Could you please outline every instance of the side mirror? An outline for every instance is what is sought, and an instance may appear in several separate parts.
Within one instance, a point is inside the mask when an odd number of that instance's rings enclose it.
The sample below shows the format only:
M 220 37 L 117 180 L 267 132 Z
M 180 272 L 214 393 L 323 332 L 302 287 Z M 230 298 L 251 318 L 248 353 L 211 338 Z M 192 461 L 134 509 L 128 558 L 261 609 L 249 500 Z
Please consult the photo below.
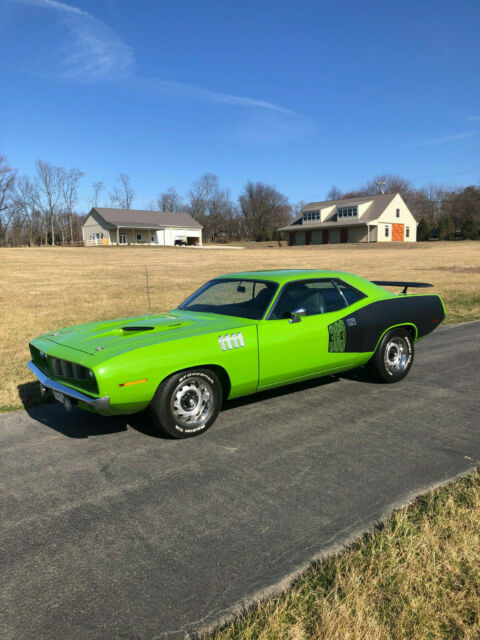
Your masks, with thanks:
M 291 317 L 292 318 L 288 321 L 291 323 L 295 323 L 300 322 L 302 317 L 306 316 L 306 312 L 305 308 L 298 308 L 290 313 Z

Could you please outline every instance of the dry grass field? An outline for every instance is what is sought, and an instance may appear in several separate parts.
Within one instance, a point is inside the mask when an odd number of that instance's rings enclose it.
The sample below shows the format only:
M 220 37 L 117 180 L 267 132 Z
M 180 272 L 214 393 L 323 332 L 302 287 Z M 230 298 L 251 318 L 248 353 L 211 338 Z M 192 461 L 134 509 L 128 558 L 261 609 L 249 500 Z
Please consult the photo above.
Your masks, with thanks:
M 203 282 L 218 274 L 248 269 L 279 268 L 327 268 L 349 271 L 371 279 L 414 280 L 432 282 L 447 304 L 448 322 L 458 322 L 480 318 L 480 243 L 466 242 L 447 243 L 439 242 L 397 245 L 335 245 L 291 248 L 257 243 L 242 250 L 224 249 L 156 248 L 152 247 L 44 248 L 0 249 L 0 409 L 7 410 L 21 407 L 20 386 L 23 403 L 32 404 L 39 400 L 34 385 L 27 385 L 33 378 L 26 367 L 29 339 L 41 333 L 66 326 L 91 321 L 142 314 L 148 309 L 145 281 L 145 264 L 148 270 L 152 312 L 160 312 L 174 307 Z

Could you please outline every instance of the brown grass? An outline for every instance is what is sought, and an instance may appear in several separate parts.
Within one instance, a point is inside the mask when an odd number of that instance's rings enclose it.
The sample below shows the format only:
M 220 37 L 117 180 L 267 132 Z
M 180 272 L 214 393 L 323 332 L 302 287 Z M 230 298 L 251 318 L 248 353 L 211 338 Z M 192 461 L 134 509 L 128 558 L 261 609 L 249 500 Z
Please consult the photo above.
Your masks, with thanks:
M 145 279 L 145 264 L 148 268 L 153 311 L 163 311 L 173 307 L 209 278 L 223 273 L 248 269 L 277 268 L 329 268 L 346 270 L 369 278 L 431 281 L 446 302 L 449 323 L 480 318 L 480 243 L 466 241 L 454 243 L 427 243 L 407 245 L 333 245 L 322 247 L 280 247 L 268 243 L 247 245 L 243 250 L 202 250 L 183 248 L 132 248 L 128 247 L 0 249 L 1 288 L 0 293 L 0 408 L 11 409 L 20 407 L 19 385 L 24 402 L 33 403 L 38 400 L 37 392 L 26 383 L 33 380 L 25 365 L 28 358 L 28 340 L 36 335 L 56 328 L 96 320 L 140 314 L 147 311 Z
M 434 491 L 419 499 L 410 507 L 399 510 L 375 531 L 369 533 L 336 556 L 317 562 L 284 594 L 266 600 L 223 629 L 204 638 L 214 640 L 431 640 L 480 639 L 480 474 L 477 472 L 448 486 Z

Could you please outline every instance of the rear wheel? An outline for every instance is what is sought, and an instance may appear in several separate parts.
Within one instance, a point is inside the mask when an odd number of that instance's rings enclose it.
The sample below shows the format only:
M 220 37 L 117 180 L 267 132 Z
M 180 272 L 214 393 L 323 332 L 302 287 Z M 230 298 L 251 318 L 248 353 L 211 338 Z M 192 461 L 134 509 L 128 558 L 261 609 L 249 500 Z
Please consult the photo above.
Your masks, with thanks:
M 175 438 L 186 438 L 199 435 L 207 430 L 216 420 L 222 403 L 222 385 L 214 372 L 208 369 L 193 369 L 174 374 L 161 383 L 156 392 L 150 406 L 150 410 L 155 428 L 163 433 Z
M 380 381 L 388 383 L 393 383 L 402 380 L 408 373 L 414 360 L 414 347 L 412 338 L 410 334 L 406 329 L 400 328 L 390 330 L 384 335 L 371 359 L 367 364 L 367 369 L 374 378 Z

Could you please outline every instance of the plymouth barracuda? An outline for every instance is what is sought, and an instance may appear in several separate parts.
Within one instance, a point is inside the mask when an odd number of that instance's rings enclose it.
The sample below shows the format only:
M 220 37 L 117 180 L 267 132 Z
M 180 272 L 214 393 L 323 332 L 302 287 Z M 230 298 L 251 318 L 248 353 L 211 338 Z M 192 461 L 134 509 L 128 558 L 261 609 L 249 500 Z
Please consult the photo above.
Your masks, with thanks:
M 176 438 L 190 437 L 205 432 L 214 422 L 225 400 L 316 377 L 334 374 L 364 365 L 380 382 L 393 383 L 405 378 L 413 363 L 415 343 L 435 329 L 446 315 L 442 299 L 436 294 L 410 295 L 407 288 L 432 286 L 424 283 L 370 281 L 351 274 L 335 271 L 297 270 L 275 270 L 229 274 L 209 281 L 175 309 L 167 313 L 86 324 L 53 331 L 32 340 L 30 344 L 31 360 L 28 365 L 39 380 L 43 391 L 49 390 L 68 410 L 73 405 L 106 415 L 135 413 L 149 408 L 156 429 Z M 404 289 L 397 294 L 383 288 L 389 285 L 400 286 Z

